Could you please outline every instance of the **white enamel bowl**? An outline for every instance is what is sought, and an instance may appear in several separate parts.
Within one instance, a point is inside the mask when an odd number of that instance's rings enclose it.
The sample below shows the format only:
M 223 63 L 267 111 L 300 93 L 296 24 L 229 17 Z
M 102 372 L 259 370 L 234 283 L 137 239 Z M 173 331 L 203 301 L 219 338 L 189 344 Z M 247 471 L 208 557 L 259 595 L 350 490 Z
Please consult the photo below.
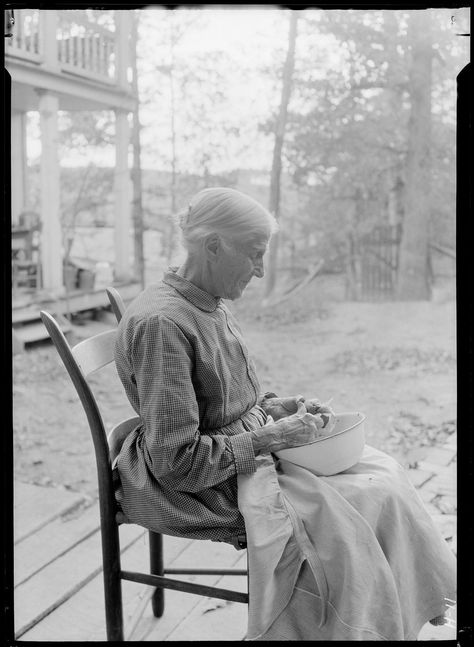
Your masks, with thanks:
M 281 450 L 275 453 L 279 458 L 301 466 L 320 476 L 329 476 L 345 471 L 357 463 L 362 455 L 365 443 L 365 415 L 359 412 L 345 412 L 336 414 L 336 420 L 334 428 L 330 436 L 320 438 L 309 444 L 293 448 Z

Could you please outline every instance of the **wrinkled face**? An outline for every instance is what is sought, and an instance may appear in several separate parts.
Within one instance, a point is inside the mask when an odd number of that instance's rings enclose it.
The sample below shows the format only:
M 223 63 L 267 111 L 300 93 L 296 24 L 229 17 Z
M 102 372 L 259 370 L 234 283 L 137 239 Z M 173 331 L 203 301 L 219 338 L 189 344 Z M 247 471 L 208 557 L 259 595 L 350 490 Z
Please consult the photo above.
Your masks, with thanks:
M 264 275 L 264 269 L 263 258 L 266 251 L 269 239 L 267 235 L 262 235 L 247 243 L 221 245 L 219 257 L 216 266 L 216 285 L 218 286 L 219 296 L 223 298 L 233 300 L 240 297 L 250 281 L 255 276 L 261 279 Z

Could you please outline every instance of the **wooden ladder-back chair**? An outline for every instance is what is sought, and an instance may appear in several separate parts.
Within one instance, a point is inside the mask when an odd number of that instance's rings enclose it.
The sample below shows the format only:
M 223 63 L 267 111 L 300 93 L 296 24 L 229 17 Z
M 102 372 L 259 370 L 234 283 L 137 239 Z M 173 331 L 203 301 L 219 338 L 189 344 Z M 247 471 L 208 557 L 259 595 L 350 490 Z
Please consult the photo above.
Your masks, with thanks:
M 164 577 L 169 574 L 182 575 L 247 575 L 247 570 L 239 569 L 164 568 L 162 535 L 149 530 L 150 574 L 121 570 L 119 526 L 125 520 L 115 498 L 112 464 L 119 452 L 125 438 L 139 423 L 139 417 L 131 417 L 117 424 L 107 436 L 99 407 L 87 380 L 90 375 L 114 361 L 115 329 L 102 332 L 71 346 L 51 314 L 41 310 L 40 316 L 67 370 L 82 404 L 90 427 L 95 452 L 98 482 L 106 623 L 107 641 L 124 641 L 121 580 L 128 580 L 156 587 L 151 600 L 154 617 L 162 617 L 164 610 L 164 588 L 248 604 L 248 593 L 241 592 Z

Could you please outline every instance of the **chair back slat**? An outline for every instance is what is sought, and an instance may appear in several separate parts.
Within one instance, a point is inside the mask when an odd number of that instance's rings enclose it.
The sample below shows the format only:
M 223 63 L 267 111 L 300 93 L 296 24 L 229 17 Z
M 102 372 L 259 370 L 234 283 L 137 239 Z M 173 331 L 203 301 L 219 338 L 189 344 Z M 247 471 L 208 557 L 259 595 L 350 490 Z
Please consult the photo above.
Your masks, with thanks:
M 120 321 L 126 308 L 123 300 L 121 296 L 117 290 L 112 287 L 108 287 L 106 290 L 111 306 L 113 312 L 118 322 Z
M 77 363 L 86 377 L 110 363 L 114 360 L 114 351 L 116 335 L 116 329 L 100 333 L 88 339 L 82 341 L 73 347 L 72 353 Z

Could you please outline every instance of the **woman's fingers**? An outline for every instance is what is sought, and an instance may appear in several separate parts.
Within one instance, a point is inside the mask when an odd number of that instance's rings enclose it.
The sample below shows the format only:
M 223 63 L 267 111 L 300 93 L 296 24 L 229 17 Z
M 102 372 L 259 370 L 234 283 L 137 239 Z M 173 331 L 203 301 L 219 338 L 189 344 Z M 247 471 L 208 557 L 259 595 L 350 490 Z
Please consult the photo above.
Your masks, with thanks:
M 297 399 L 297 410 L 296 415 L 302 416 L 303 415 L 308 412 L 307 411 L 306 406 L 305 407 L 304 399 Z M 299 396 L 297 397 L 301 397 L 303 396 Z

